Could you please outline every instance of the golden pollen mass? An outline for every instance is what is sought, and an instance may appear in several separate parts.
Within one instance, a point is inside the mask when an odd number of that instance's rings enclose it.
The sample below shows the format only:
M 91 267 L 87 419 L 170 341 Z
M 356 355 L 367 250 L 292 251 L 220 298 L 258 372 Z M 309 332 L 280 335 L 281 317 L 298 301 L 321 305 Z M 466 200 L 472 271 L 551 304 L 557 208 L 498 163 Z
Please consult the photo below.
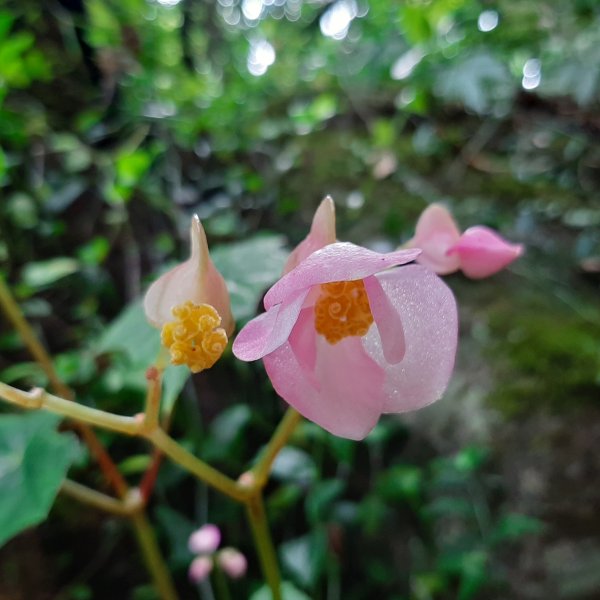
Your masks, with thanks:
M 366 290 L 362 280 L 351 281 L 333 282 L 320 285 L 321 292 L 315 304 L 315 328 L 318 333 L 324 336 L 330 344 L 334 344 L 349 336 L 365 336 L 374 320 L 370 307 Z
M 215 308 L 207 304 L 196 305 L 189 301 L 172 309 L 175 320 L 167 323 L 162 327 L 161 338 L 162 344 L 170 351 L 171 361 L 173 365 L 187 365 L 194 374 L 213 366 L 223 353 L 228 341 L 227 335 L 224 329 L 220 327 L 221 318 Z

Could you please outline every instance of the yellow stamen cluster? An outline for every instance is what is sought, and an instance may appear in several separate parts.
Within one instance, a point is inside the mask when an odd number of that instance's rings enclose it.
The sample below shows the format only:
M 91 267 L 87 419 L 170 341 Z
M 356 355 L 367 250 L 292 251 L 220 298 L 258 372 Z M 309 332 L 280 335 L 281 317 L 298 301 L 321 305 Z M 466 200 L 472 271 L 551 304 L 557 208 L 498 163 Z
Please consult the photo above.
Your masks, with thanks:
M 315 327 L 317 332 L 325 337 L 330 344 L 334 344 L 349 336 L 365 336 L 374 320 L 370 307 L 366 290 L 362 280 L 355 281 L 344 281 L 321 284 L 321 293 L 315 304 Z
M 187 365 L 193 373 L 212 367 L 222 354 L 227 344 L 228 339 L 225 330 L 220 327 L 221 317 L 211 305 L 205 304 L 196 305 L 189 301 L 172 309 L 175 320 L 164 325 L 161 334 L 161 342 L 170 352 L 172 365 Z

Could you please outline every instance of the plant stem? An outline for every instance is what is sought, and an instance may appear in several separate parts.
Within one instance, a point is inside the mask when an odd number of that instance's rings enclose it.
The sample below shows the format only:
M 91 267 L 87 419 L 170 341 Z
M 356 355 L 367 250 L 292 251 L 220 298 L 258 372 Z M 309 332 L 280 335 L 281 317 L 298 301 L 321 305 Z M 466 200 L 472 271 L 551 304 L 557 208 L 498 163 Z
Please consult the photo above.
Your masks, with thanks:
M 226 495 L 240 502 L 246 502 L 250 492 L 222 473 L 199 459 L 188 451 L 161 429 L 158 428 L 144 435 L 149 440 L 166 455 L 197 477 L 221 492 Z
M 178 596 L 170 574 L 166 566 L 156 539 L 154 531 L 143 509 L 131 513 L 131 518 L 138 543 L 142 553 L 147 569 L 151 575 L 155 586 L 162 600 L 177 600 Z
M 132 508 L 123 501 L 104 494 L 72 480 L 66 479 L 61 486 L 61 492 L 85 504 L 115 515 L 124 516 L 130 516 Z
M 130 517 L 149 572 L 163 600 L 177 600 L 177 595 L 150 525 L 145 514 L 143 500 L 136 506 L 134 513 L 129 503 L 132 496 L 127 483 L 99 439 L 89 425 L 98 425 L 123 433 L 134 434 L 134 430 L 139 424 L 137 420 L 129 417 L 121 417 L 86 407 L 70 401 L 74 396 L 73 391 L 62 382 L 55 369 L 51 357 L 24 316 L 3 278 L 0 275 L 0 306 L 21 337 L 26 347 L 45 372 L 52 389 L 62 397 L 54 396 L 41 390 L 35 390 L 29 394 L 14 395 L 17 390 L 0 382 L 0 397 L 4 393 L 8 394 L 7 400 L 28 408 L 41 408 L 44 400 L 43 406 L 48 410 L 73 418 L 87 446 L 95 457 L 107 481 L 111 484 L 122 501 L 117 500 L 73 482 L 65 482 L 62 490 L 85 502 L 117 514 L 123 509 Z M 160 398 L 156 397 L 152 399 L 156 406 L 156 421 L 158 421 L 158 409 Z M 158 384 L 158 397 L 160 394 L 160 378 Z M 150 419 L 154 418 L 151 412 Z
M 290 407 L 277 427 L 272 437 L 262 452 L 256 465 L 251 471 L 255 478 L 257 486 L 261 489 L 266 484 L 273 464 L 280 450 L 285 446 L 293 432 L 303 417 L 294 409 Z
M 271 590 L 272 596 L 272 600 L 282 600 L 279 569 L 275 549 L 271 538 L 263 502 L 262 493 L 259 489 L 249 499 L 246 504 L 248 517 L 250 522 L 255 544 L 265 579 Z
M 57 394 L 69 400 L 74 397 L 74 393 L 67 385 L 62 382 L 55 369 L 51 358 L 29 323 L 25 318 L 21 310 L 3 279 L 0 275 L 0 306 L 8 319 L 17 331 L 26 347 L 45 372 L 51 387 Z M 86 444 L 97 461 L 106 479 L 112 486 L 119 496 L 123 496 L 127 490 L 126 482 L 104 447 L 93 431 L 85 424 L 77 423 L 78 428 Z
M 213 577 L 215 585 L 216 593 L 218 600 L 231 600 L 231 594 L 230 594 L 227 580 L 223 571 L 218 564 L 215 564 L 213 571 L 214 576 Z
M 197 477 L 221 492 L 240 502 L 245 502 L 249 496 L 250 491 L 196 457 L 184 448 L 160 428 L 146 430 L 144 417 L 139 418 L 117 415 L 72 402 L 46 392 L 39 387 L 27 393 L 0 381 L 0 397 L 12 403 L 28 409 L 44 409 L 57 414 L 106 429 L 134 436 L 143 437 L 149 440 L 154 446 Z
M 24 317 L 20 308 L 11 293 L 3 278 L 0 275 L 0 304 L 4 313 L 21 337 L 23 342 L 29 351 L 42 368 L 48 378 L 51 387 L 60 395 L 66 398 L 71 398 L 73 394 L 72 390 L 61 381 L 55 369 L 51 359 L 46 350 L 39 340 L 28 321 Z
M 160 404 L 162 388 L 161 381 L 161 372 L 155 367 L 150 367 L 146 373 L 146 377 L 148 386 L 147 388 L 145 408 L 145 426 L 150 430 L 158 427 L 159 423 Z

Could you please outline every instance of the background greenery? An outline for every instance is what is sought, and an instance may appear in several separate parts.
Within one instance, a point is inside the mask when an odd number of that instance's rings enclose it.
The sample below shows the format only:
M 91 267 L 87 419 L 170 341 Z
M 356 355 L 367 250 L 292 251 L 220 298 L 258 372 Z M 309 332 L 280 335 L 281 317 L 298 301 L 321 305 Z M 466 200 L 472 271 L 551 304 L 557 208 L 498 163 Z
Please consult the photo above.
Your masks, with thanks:
M 338 236 L 385 251 L 410 238 L 418 214 L 431 201 L 449 204 L 463 227 L 482 222 L 527 245 L 527 254 L 508 271 L 484 283 L 449 277 L 460 304 L 462 339 L 456 375 L 444 401 L 407 418 L 386 417 L 363 444 L 334 439 L 307 422 L 279 458 L 267 501 L 290 598 L 343 599 L 597 598 L 600 591 L 599 455 L 600 311 L 598 300 L 600 264 L 600 6 L 596 0 L 404 0 L 345 0 L 313 2 L 298 0 L 55 0 L 2 0 L 0 8 L 0 266 L 26 314 L 56 356 L 57 369 L 85 403 L 129 414 L 143 406 L 144 370 L 153 355 L 158 335 L 145 324 L 136 300 L 157 271 L 186 255 L 189 216 L 197 211 L 206 226 L 217 263 L 233 286 L 234 311 L 241 324 L 253 315 L 264 291 L 278 275 L 288 246 L 303 238 L 317 203 L 328 192 L 338 202 Z M 49 521 L 16 537 L 0 551 L 0 596 L 31 599 L 153 598 L 126 523 L 82 508 L 59 495 Z M 186 384 L 174 412 L 173 431 L 202 457 L 236 476 L 267 439 L 283 410 L 259 364 L 242 364 L 229 358 Z M 164 464 L 151 512 L 183 598 L 199 597 L 185 575 L 190 558 L 184 545 L 191 530 L 209 519 L 223 528 L 226 541 L 250 555 L 250 575 L 233 587 L 235 598 L 261 598 L 258 568 L 240 510 Z M 53 448 L 64 464 L 36 468 L 47 477 L 41 520 L 69 463 L 77 457 L 71 476 L 100 488 L 103 484 L 88 457 L 51 421 L 0 415 L 0 512 L 13 492 L 14 457 Z M 22 386 L 47 384 L 5 322 L 0 323 L 0 380 Z M 103 435 L 133 483 L 148 464 L 143 445 Z M 172 407 L 184 381 L 176 371 L 170 377 L 166 405 Z M 1 540 L 14 534 L 0 516 Z

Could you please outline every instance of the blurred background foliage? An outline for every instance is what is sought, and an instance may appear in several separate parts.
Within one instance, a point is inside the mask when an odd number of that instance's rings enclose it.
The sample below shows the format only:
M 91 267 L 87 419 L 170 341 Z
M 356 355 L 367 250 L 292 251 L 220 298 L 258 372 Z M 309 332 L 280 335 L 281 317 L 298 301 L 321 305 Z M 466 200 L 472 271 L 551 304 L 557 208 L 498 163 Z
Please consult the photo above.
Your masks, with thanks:
M 2 0 L 0 8 L 0 266 L 27 315 L 56 357 L 56 367 L 83 402 L 120 412 L 138 412 L 143 403 L 144 371 L 159 344 L 135 302 L 153 275 L 186 255 L 189 216 L 196 211 L 204 222 L 217 263 L 230 283 L 236 316 L 241 324 L 256 312 L 262 293 L 279 274 L 287 247 L 304 236 L 314 208 L 327 192 L 338 202 L 338 237 L 388 251 L 410 238 L 418 213 L 433 200 L 449 204 L 463 227 L 482 222 L 527 245 L 527 255 L 489 283 L 449 278 L 460 304 L 462 340 L 456 375 L 444 400 L 414 416 L 384 419 L 363 445 L 335 439 L 306 422 L 278 460 L 267 500 L 290 599 L 346 599 L 597 598 L 600 591 L 599 455 L 600 417 L 600 196 L 600 6 L 596 0 L 334 0 Z M 154 598 L 126 524 L 59 498 L 50 521 L 13 539 L 0 553 L 0 596 L 31 599 Z M 176 368 L 168 376 L 164 411 L 172 412 L 173 430 L 196 453 L 235 476 L 246 467 L 254 450 L 267 440 L 282 410 L 259 364 L 241 364 L 229 357 L 191 382 Z M 266 598 L 239 508 L 218 498 L 165 463 L 151 510 L 183 598 L 199 597 L 187 580 L 187 535 L 207 519 L 223 526 L 226 542 L 243 548 L 252 557 L 249 577 L 233 587 L 234 598 Z M 25 386 L 48 383 L 4 321 L 0 330 L 0 380 Z M 102 434 L 133 483 L 149 463 L 143 445 Z M 71 472 L 78 480 L 103 488 L 94 467 L 84 455 Z

